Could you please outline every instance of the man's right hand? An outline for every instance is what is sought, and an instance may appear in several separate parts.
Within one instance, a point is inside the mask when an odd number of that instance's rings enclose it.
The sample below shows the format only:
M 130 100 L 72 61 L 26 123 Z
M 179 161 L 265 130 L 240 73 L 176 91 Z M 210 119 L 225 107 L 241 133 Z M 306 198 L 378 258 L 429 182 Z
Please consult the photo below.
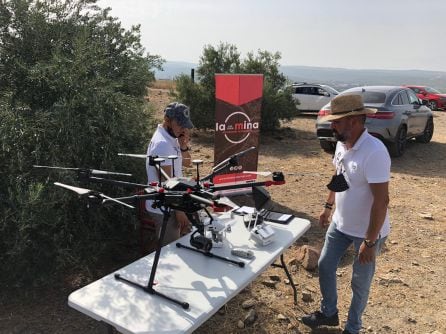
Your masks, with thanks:
M 331 210 L 327 208 L 324 208 L 319 217 L 319 225 L 323 228 L 327 228 L 330 223 L 329 219 L 331 214 Z

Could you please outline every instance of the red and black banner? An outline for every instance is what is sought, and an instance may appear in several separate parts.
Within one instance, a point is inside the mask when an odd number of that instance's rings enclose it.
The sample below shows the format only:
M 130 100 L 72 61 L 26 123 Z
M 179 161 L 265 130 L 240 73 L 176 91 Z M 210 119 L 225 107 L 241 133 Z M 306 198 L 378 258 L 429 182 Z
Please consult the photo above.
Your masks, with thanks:
M 263 75 L 249 75 L 215 74 L 216 86 L 216 100 L 214 158 L 214 165 L 228 158 L 236 153 L 243 151 L 253 146 L 257 148 L 250 151 L 238 159 L 240 165 L 229 168 L 228 174 L 224 174 L 214 177 L 214 183 L 236 183 L 250 181 L 256 179 L 256 175 L 241 173 L 244 171 L 257 171 L 259 138 L 261 115 L 261 107 L 263 88 Z

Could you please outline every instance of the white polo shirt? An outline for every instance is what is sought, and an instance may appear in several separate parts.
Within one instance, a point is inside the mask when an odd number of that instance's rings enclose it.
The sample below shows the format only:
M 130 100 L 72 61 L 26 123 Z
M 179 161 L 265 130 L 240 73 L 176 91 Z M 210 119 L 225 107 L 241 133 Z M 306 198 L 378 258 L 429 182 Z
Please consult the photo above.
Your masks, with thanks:
M 166 157 L 170 155 L 174 155 L 178 156 L 174 163 L 174 172 L 176 177 L 182 177 L 182 157 L 180 147 L 177 138 L 173 138 L 162 125 L 158 125 L 157 129 L 156 129 L 148 146 L 147 153 L 148 156 L 161 156 Z M 146 162 L 146 168 L 148 179 L 148 183 L 159 181 L 159 176 L 155 167 L 149 165 L 149 160 L 147 157 Z M 153 200 L 146 200 L 146 209 L 151 212 L 162 214 L 161 209 L 154 209 L 151 207 Z M 161 163 L 161 166 L 171 166 L 172 162 L 170 159 L 165 158 L 165 161 Z
M 348 235 L 356 237 L 364 238 L 368 229 L 373 198 L 369 183 L 382 183 L 390 181 L 390 171 L 391 161 L 387 150 L 383 143 L 378 139 L 372 136 L 365 130 L 352 148 L 348 151 L 344 143 L 338 141 L 335 154 L 332 162 L 338 171 L 342 169 L 345 177 L 349 185 L 349 189 L 343 192 L 335 192 L 336 206 L 332 219 L 339 231 Z M 387 236 L 390 231 L 390 223 L 388 211 L 380 233 L 381 237 Z

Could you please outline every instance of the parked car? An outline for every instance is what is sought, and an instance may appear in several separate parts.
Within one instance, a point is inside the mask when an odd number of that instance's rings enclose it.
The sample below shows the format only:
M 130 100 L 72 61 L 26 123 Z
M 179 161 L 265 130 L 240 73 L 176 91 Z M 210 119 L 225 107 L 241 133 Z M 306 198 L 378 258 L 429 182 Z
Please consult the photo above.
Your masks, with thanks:
M 443 94 L 433 88 L 426 86 L 405 85 L 404 87 L 407 87 L 413 90 L 420 99 L 428 101 L 428 105 L 431 110 L 446 110 L 446 94 Z
M 332 99 L 340 93 L 330 86 L 318 84 L 299 83 L 295 83 L 290 86 L 293 99 L 296 101 L 296 105 L 297 109 L 303 112 L 311 112 L 316 113 L 326 104 Z
M 387 86 L 366 86 L 348 89 L 339 95 L 350 94 L 358 94 L 362 96 L 365 106 L 378 109 L 377 113 L 367 115 L 365 124 L 370 134 L 382 140 L 387 147 L 391 156 L 396 157 L 403 155 L 406 147 L 407 140 L 414 138 L 417 142 L 426 143 L 430 142 L 434 132 L 433 112 L 415 94 L 411 89 L 405 87 Z M 336 140 L 333 135 L 331 127 L 331 122 L 321 122 L 320 117 L 327 115 L 330 111 L 330 102 L 319 111 L 316 123 L 316 132 L 322 148 L 327 152 L 333 152 L 336 145 Z

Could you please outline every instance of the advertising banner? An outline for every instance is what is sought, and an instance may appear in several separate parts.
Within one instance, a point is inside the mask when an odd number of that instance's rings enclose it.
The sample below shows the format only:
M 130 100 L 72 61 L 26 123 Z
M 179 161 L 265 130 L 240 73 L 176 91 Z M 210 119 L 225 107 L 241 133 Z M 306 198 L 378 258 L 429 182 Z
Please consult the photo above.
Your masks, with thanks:
M 261 115 L 261 107 L 263 88 L 263 75 L 254 75 L 215 74 L 216 86 L 216 100 L 214 158 L 214 166 L 237 153 L 249 149 L 251 146 L 256 148 L 249 151 L 238 158 L 238 165 L 229 167 L 227 173 L 214 177 L 214 183 L 224 184 L 229 183 L 240 183 L 255 180 L 257 175 L 241 173 L 244 171 L 257 171 L 259 138 Z

